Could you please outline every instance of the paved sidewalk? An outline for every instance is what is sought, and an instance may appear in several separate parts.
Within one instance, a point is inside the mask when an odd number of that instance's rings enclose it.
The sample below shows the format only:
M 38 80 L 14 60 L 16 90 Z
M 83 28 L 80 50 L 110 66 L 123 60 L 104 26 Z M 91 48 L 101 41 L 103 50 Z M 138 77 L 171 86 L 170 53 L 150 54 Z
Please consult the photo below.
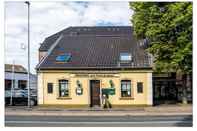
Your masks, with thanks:
M 160 116 L 179 115 L 192 115 L 192 105 L 160 105 L 162 106 L 146 107 L 140 107 L 120 108 L 107 109 L 97 108 L 66 108 L 68 109 L 57 107 L 39 107 L 39 106 L 31 108 L 23 107 L 20 106 L 8 107 L 5 108 L 5 115 L 27 115 L 46 116 L 92 116 L 123 116 L 127 115 L 132 116 Z

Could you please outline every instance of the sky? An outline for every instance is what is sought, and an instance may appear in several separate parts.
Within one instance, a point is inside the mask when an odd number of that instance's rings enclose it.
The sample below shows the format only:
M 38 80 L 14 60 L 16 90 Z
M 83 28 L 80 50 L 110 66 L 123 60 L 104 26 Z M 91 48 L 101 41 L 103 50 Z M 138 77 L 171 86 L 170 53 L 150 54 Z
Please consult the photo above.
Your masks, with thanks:
M 38 63 L 38 50 L 41 42 L 43 42 L 45 38 L 70 26 L 126 26 L 131 25 L 130 19 L 132 15 L 132 11 L 129 7 L 128 2 L 31 2 L 30 9 L 30 53 L 31 73 L 36 73 L 35 67 Z M 22 65 L 27 69 L 27 48 L 23 48 L 27 46 L 27 5 L 23 2 L 5 2 L 5 64 L 11 64 L 13 63 Z

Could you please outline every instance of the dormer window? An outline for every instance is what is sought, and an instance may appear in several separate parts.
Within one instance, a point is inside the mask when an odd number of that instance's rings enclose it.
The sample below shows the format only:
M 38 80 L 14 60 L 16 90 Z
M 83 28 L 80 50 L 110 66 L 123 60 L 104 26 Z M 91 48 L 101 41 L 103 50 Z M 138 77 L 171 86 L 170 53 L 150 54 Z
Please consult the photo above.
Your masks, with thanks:
M 56 61 L 59 62 L 69 62 L 71 58 L 71 53 L 66 53 L 59 55 L 56 57 Z
M 123 62 L 127 62 L 132 61 L 132 57 L 131 53 L 120 53 L 120 61 Z

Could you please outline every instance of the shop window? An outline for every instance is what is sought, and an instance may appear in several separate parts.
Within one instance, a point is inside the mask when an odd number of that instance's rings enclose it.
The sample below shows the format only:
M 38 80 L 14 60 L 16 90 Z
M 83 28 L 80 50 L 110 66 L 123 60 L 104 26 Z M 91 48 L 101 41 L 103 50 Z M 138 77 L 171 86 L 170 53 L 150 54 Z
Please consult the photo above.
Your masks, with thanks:
M 143 93 L 143 83 L 141 82 L 137 82 L 137 92 L 139 93 Z
M 131 81 L 129 80 L 122 80 L 121 83 L 121 97 L 131 97 Z
M 53 83 L 48 83 L 47 86 L 47 92 L 49 93 L 53 93 Z
M 25 80 L 18 80 L 18 88 L 20 89 L 24 89 L 22 90 L 26 89 L 27 85 L 27 81 Z
M 59 97 L 68 97 L 69 95 L 69 89 L 68 84 L 68 80 L 59 80 Z

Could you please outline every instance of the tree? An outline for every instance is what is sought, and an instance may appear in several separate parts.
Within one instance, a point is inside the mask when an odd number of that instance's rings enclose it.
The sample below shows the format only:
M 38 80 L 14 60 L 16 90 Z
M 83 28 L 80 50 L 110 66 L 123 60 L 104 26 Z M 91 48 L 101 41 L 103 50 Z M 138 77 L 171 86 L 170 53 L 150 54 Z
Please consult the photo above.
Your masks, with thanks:
M 133 24 L 134 29 L 134 33 L 138 39 L 147 39 L 149 43 L 147 50 L 153 55 L 154 59 L 154 69 L 159 72 L 176 72 L 181 73 L 184 77 L 185 73 L 187 76 L 192 73 L 192 2 L 130 2 L 130 8 L 134 11 L 131 21 Z M 183 95 L 183 99 L 184 103 L 188 102 L 186 101 L 186 88 L 184 88 Z M 183 77 L 185 82 L 184 87 L 187 87 L 187 78 Z

